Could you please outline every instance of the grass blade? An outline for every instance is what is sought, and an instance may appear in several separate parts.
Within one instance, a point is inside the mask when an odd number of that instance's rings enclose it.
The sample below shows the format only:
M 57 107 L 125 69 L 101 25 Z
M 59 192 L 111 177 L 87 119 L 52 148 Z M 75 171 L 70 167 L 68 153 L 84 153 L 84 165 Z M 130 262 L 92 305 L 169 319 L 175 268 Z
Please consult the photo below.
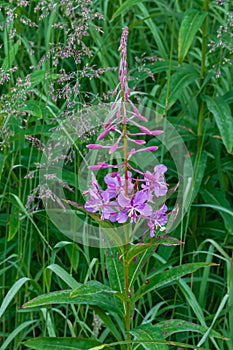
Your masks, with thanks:
M 0 318 L 2 317 L 5 311 L 12 300 L 19 290 L 24 284 L 26 282 L 31 279 L 24 277 L 15 282 L 8 292 L 3 300 L 3 301 L 0 308 Z

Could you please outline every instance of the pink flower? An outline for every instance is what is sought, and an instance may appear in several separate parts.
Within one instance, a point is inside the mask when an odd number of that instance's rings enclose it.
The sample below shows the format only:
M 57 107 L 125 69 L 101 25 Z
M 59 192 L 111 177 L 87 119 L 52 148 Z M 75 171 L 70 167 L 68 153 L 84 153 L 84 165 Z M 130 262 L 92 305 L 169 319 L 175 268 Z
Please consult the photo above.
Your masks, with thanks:
M 156 198 L 163 196 L 167 193 L 168 187 L 168 186 L 165 181 L 164 173 L 167 171 L 167 167 L 165 165 L 161 164 L 154 167 L 154 172 L 152 173 L 148 171 L 144 174 L 144 178 L 146 182 L 146 185 L 142 185 L 143 188 L 149 191 L 149 196 L 148 200 L 152 202 L 154 202 L 153 197 L 153 192 Z
M 125 175 L 121 176 L 120 177 L 119 173 L 114 173 L 116 174 L 107 174 L 104 179 L 104 180 L 107 185 L 108 186 L 106 191 L 108 192 L 110 200 L 112 198 L 116 198 L 120 193 L 124 192 L 125 180 Z M 132 173 L 128 171 L 128 191 L 130 195 L 133 191 L 134 185 L 132 182 Z
M 150 236 L 153 237 L 155 236 L 154 232 L 154 228 L 156 228 L 156 230 L 159 226 L 161 231 L 162 231 L 164 227 L 168 220 L 168 218 L 166 214 L 167 210 L 167 206 L 164 204 L 160 209 L 153 212 L 150 217 L 148 223 L 148 225 L 150 229 Z
M 119 207 L 121 208 L 116 219 L 119 223 L 123 223 L 127 221 L 128 218 L 130 218 L 130 221 L 136 222 L 138 216 L 148 217 L 152 214 L 152 210 L 151 206 L 146 203 L 148 198 L 147 192 L 143 191 L 138 191 L 137 193 L 130 198 L 127 197 L 122 193 L 119 195 L 118 200 Z
M 88 190 L 83 193 L 85 194 L 89 193 L 90 197 L 89 200 L 85 203 L 84 207 L 87 211 L 95 213 L 97 212 L 101 212 L 101 219 L 103 220 L 108 219 L 112 221 L 116 221 L 115 219 L 117 214 L 113 207 L 115 203 L 110 203 L 109 193 L 106 191 L 101 191 L 100 189 L 97 181 L 94 174 L 92 172 L 92 178 L 90 182 L 90 186 Z

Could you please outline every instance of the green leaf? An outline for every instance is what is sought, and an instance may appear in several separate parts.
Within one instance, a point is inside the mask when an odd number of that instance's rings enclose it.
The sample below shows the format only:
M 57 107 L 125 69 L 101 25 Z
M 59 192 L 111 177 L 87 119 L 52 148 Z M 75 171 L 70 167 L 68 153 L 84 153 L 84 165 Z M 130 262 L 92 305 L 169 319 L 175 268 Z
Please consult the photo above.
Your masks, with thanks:
M 133 72 L 132 76 L 133 76 L 137 79 L 137 83 L 138 83 L 145 80 L 148 76 L 148 71 L 149 71 L 154 74 L 155 74 L 168 71 L 170 65 L 170 61 L 167 59 L 163 59 L 165 60 L 159 60 L 152 63 L 154 64 L 145 64 L 144 69 L 145 67 L 145 71 L 138 71 L 138 69 Z M 178 66 L 177 62 L 173 61 L 172 62 L 171 67 L 172 65 L 172 70 L 177 70 Z M 130 81 L 129 84 L 130 86 Z
M 127 260 L 129 264 L 135 257 L 144 252 L 145 250 L 157 247 L 157 246 L 162 245 L 168 246 L 179 245 L 183 244 L 183 242 L 175 238 L 167 236 L 157 236 L 159 237 L 155 237 L 152 239 L 156 242 L 152 243 L 148 243 L 136 244 L 132 246 L 131 247 L 128 252 L 127 255 Z
M 161 115 L 165 114 L 166 110 L 169 110 L 172 106 L 183 94 L 184 90 L 188 85 L 192 83 L 197 79 L 199 79 L 199 75 L 195 69 L 190 65 L 185 65 L 172 74 L 171 78 L 171 82 L 169 87 L 169 91 L 168 100 L 167 97 L 167 91 L 168 87 L 166 83 L 164 87 L 163 88 L 159 99 L 161 105 L 165 106 L 167 106 L 163 108 L 160 106 L 157 107 L 157 112 L 160 116 Z
M 46 268 L 52 271 L 64 281 L 67 285 L 73 289 L 77 288 L 81 286 L 81 284 L 76 281 L 71 275 L 66 272 L 63 268 L 56 264 L 51 264 Z
M 29 114 L 38 118 L 42 118 L 43 116 L 42 110 L 41 108 L 42 102 L 37 101 L 33 100 L 28 100 L 30 101 L 26 101 L 23 106 L 20 107 L 20 110 L 29 113 Z M 45 110 L 45 106 L 44 104 L 44 108 Z
M 1 182 L 2 173 L 4 168 L 5 162 L 5 161 L 7 157 L 5 154 L 0 153 L 0 180 Z
M 122 262 L 121 262 L 119 257 L 121 253 L 119 248 L 111 248 L 106 251 L 106 264 L 108 275 L 110 287 L 115 290 L 120 291 L 122 294 L 124 290 L 124 268 Z
M 124 235 L 119 235 L 119 233 L 120 227 L 116 227 L 108 220 L 102 220 L 100 216 L 94 213 L 87 211 L 82 204 L 78 203 L 68 200 L 62 200 L 66 203 L 74 207 L 79 211 L 82 213 L 84 213 L 90 218 L 97 224 L 101 227 L 102 232 L 102 235 L 107 242 L 111 240 L 112 240 L 116 245 L 121 246 L 127 243 L 125 241 Z
M 198 30 L 201 26 L 204 20 L 207 15 L 207 12 L 202 12 L 198 10 L 194 9 L 189 9 L 185 14 L 180 27 L 178 42 L 178 60 L 181 64 L 187 54 L 190 47 L 195 37 Z
M 113 19 L 114 19 L 122 13 L 127 10 L 133 6 L 142 2 L 146 0 L 127 0 L 129 1 L 124 1 L 122 4 L 113 15 Z
M 142 325 L 139 327 L 130 331 L 130 332 L 134 337 L 134 339 L 142 341 L 142 344 L 143 348 L 147 350 L 168 350 L 168 346 L 165 344 L 156 344 L 156 341 L 164 341 L 164 338 L 162 330 L 158 328 L 159 327 L 149 324 L 144 324 L 146 325 Z M 150 343 L 144 342 L 143 341 L 150 341 Z
M 229 202 L 221 191 L 216 190 L 216 189 L 209 188 L 207 189 L 199 191 L 201 195 L 204 200 L 207 204 L 206 206 L 210 206 L 214 209 L 218 210 L 218 206 L 222 208 L 223 209 L 218 211 L 224 221 L 225 227 L 231 234 L 233 234 L 232 215 L 232 208 Z M 228 212 L 227 210 L 229 210 L 229 214 Z
M 222 97 L 220 97 L 212 98 L 208 96 L 204 96 L 203 99 L 207 104 L 208 109 L 212 113 L 214 117 L 224 144 L 228 152 L 232 152 L 233 146 L 233 119 L 230 107 L 229 106 Z
M 3 300 L 3 301 L 0 308 L 0 318 L 1 318 L 5 311 L 8 306 L 16 294 L 23 285 L 26 282 L 31 279 L 24 277 L 15 282 L 8 292 Z
M 88 294 L 90 295 L 100 293 L 115 293 L 117 292 L 111 289 L 107 286 L 97 281 L 90 281 L 85 284 L 82 285 L 77 288 L 71 293 L 71 297 L 79 296 Z
M 145 282 L 136 292 L 132 299 L 132 304 L 134 303 L 147 293 L 151 292 L 166 285 L 170 284 L 174 282 L 180 278 L 186 275 L 194 272 L 199 269 L 204 267 L 213 266 L 213 264 L 205 263 L 190 263 L 180 266 L 174 267 L 166 271 L 161 272 L 157 274 L 153 277 Z
M 48 75 L 48 70 L 35 70 L 37 71 L 33 71 L 30 76 L 30 80 L 32 87 L 34 87 L 41 83 L 43 83 L 47 80 L 49 79 L 51 80 L 55 80 L 59 78 L 59 75 L 57 74 L 53 74 L 50 71 Z
M 162 330 L 165 338 L 177 333 L 182 332 L 190 332 L 188 331 L 204 334 L 208 329 L 208 327 L 203 326 L 190 322 L 182 320 L 176 319 L 169 319 L 171 320 L 167 320 L 157 323 L 156 322 L 156 327 Z M 220 339 L 224 339 L 224 337 L 219 333 L 213 330 L 211 330 L 209 335 L 212 337 L 215 337 Z
M 198 343 L 197 346 L 199 347 L 204 344 L 207 338 L 211 336 L 212 329 L 218 317 L 219 317 L 223 310 L 229 298 L 229 294 L 225 294 L 225 295 L 220 304 L 211 324 L 206 331 L 202 338 Z
M 18 51 L 19 47 L 21 44 L 22 43 L 18 40 L 10 49 L 10 51 L 5 58 L 2 65 L 2 69 L 5 70 L 6 70 L 12 67 L 13 64 Z
M 1 345 L 0 350 L 2 350 L 9 349 L 9 345 L 16 337 L 19 334 L 25 329 L 31 330 L 27 328 L 30 326 L 34 323 L 38 321 L 34 320 L 31 320 L 33 321 L 28 321 L 24 322 L 14 329 L 7 337 L 3 344 Z
M 9 228 L 8 237 L 8 241 L 12 240 L 16 234 L 18 230 L 19 226 L 19 217 L 20 211 L 18 206 L 12 205 L 11 209 L 10 218 Z
M 194 200 L 199 192 L 203 178 L 205 173 L 207 161 L 207 154 L 206 152 L 202 152 L 201 155 L 197 154 L 197 158 L 196 159 L 194 169 L 195 167 L 194 185 L 194 189 L 192 195 L 192 200 Z
M 32 349 L 43 350 L 52 350 L 50 349 L 57 350 L 84 350 L 89 349 L 92 347 L 100 345 L 100 344 L 101 343 L 96 340 L 89 339 L 67 338 L 61 338 L 56 337 L 56 338 L 49 337 L 47 338 L 39 338 L 31 339 L 23 343 L 23 345 Z
M 121 335 L 116 327 L 116 322 L 112 320 L 110 315 L 109 315 L 98 307 L 99 306 L 93 306 L 93 308 L 96 313 L 101 319 L 104 323 L 105 325 L 115 337 L 117 339 L 115 340 L 121 341 L 122 339 Z
M 162 40 L 162 34 L 158 25 L 156 25 L 154 20 L 153 20 L 151 15 L 149 11 L 148 12 L 148 7 L 141 3 L 138 3 L 138 7 L 140 12 L 140 17 L 143 18 L 143 24 L 145 23 L 148 27 L 150 30 L 150 37 L 154 39 L 155 43 L 162 58 L 166 59 L 168 55 L 167 54 L 168 49 L 166 48 L 166 44 L 167 44 L 166 40 Z
M 96 281 L 91 281 L 74 290 L 70 290 L 58 291 L 45 294 L 35 298 L 21 306 L 25 309 L 35 307 L 39 307 L 52 304 L 73 304 L 94 305 L 106 311 L 110 311 L 121 313 L 121 302 L 113 296 L 116 292 L 109 289 L 107 287 Z

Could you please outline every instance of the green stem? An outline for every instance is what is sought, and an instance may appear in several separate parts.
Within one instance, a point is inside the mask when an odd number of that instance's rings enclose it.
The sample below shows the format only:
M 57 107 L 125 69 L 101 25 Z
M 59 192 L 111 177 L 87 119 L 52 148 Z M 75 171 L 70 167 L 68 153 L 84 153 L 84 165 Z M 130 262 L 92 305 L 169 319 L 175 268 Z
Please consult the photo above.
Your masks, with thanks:
M 128 193 L 128 150 L 127 127 L 127 120 L 125 120 L 126 111 L 125 110 L 124 92 L 122 90 L 122 106 L 123 128 L 123 132 L 124 154 L 124 166 L 125 188 L 125 194 L 127 197 Z M 129 233 L 128 227 L 125 229 L 127 230 L 126 235 L 126 240 L 127 244 L 124 247 L 123 263 L 124 265 L 124 287 L 126 298 L 128 299 L 130 291 L 129 288 L 129 265 L 127 259 L 127 254 L 129 249 L 129 245 L 128 241 Z M 127 346 L 127 350 L 131 350 L 131 337 L 130 330 L 131 326 L 130 321 L 131 316 L 130 313 L 130 301 L 128 300 L 124 302 L 125 316 L 126 341 L 127 340 L 128 341 Z
M 127 350 L 131 350 L 131 342 L 130 344 L 131 336 L 130 331 L 131 327 L 130 320 L 130 301 L 126 301 L 124 302 L 125 310 L 125 322 L 126 336 L 126 340 L 130 342 L 128 343 L 127 344 Z M 127 258 L 127 253 L 129 249 L 129 245 L 128 243 L 125 247 L 124 256 L 124 286 L 125 292 L 127 299 L 129 296 L 130 291 L 129 288 L 129 266 L 126 256 Z
M 128 193 L 128 148 L 127 131 L 127 126 L 125 123 L 123 127 L 124 137 L 124 169 L 125 185 L 125 194 L 127 197 Z

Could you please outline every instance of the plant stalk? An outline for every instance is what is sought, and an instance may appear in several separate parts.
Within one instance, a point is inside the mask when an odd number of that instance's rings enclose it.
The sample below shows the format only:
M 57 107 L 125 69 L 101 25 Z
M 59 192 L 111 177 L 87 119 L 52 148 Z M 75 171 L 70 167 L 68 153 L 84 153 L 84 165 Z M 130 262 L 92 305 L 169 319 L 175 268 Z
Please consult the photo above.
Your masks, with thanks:
M 128 196 L 128 150 L 127 127 L 127 120 L 126 116 L 124 96 L 124 92 L 122 92 L 122 99 L 123 101 L 122 105 L 123 127 L 123 132 L 124 154 L 124 167 L 125 187 L 125 195 Z M 129 289 L 129 265 L 127 259 L 127 254 L 129 249 L 129 245 L 128 241 L 129 233 L 128 227 L 127 226 L 126 238 L 127 242 L 124 248 L 123 262 L 124 266 L 124 287 L 126 298 L 128 299 L 129 297 L 130 290 Z M 131 316 L 130 313 L 130 302 L 129 300 L 125 301 L 124 303 L 125 313 L 125 320 L 126 338 L 127 342 L 128 340 L 127 346 L 127 350 L 131 350 L 131 337 L 130 330 L 131 326 L 130 321 Z
M 130 309 L 130 301 L 126 301 L 124 302 L 125 310 L 125 322 L 126 336 L 126 340 L 130 342 L 128 343 L 127 344 L 127 350 L 131 350 L 131 342 L 130 344 L 131 339 L 130 328 L 131 330 L 130 318 L 131 320 Z M 129 296 L 130 291 L 129 290 L 129 265 L 126 257 L 129 249 L 129 245 L 128 243 L 125 247 L 124 256 L 124 285 L 126 297 L 128 298 Z

